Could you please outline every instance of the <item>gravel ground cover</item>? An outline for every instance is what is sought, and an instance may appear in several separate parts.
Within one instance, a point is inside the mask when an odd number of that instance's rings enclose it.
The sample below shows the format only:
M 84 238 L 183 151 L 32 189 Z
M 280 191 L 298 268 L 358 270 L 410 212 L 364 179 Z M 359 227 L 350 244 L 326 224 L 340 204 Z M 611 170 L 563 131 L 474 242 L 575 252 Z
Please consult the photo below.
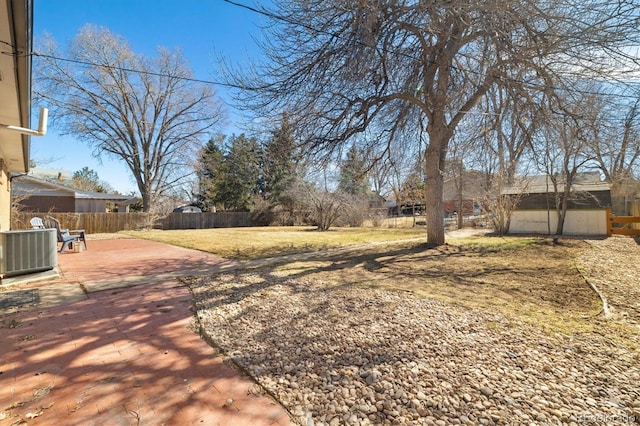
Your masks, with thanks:
M 584 268 L 587 279 L 603 294 L 609 305 L 614 320 L 621 321 L 636 326 L 640 331 L 640 239 L 636 240 L 628 237 L 616 236 L 605 239 L 588 241 L 592 248 L 584 252 L 576 261 Z
M 411 293 L 370 288 L 328 285 L 314 278 L 278 276 L 277 270 L 265 276 L 248 270 L 186 280 L 194 295 L 201 330 L 235 362 L 287 408 L 295 419 L 304 425 L 381 425 L 404 424 L 427 425 L 547 425 L 566 424 L 619 425 L 640 423 L 640 352 L 597 333 L 567 335 L 545 333 L 536 327 L 483 310 L 466 309 L 415 296 Z

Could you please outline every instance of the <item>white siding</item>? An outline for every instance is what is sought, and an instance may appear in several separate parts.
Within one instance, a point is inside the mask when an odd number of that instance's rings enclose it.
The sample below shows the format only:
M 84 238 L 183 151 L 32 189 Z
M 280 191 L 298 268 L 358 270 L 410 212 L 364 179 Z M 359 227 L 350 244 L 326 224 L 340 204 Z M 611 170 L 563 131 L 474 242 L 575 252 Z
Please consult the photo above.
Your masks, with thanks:
M 600 209 L 598 210 L 568 210 L 565 221 L 563 234 L 568 235 L 607 235 L 606 210 Z M 550 211 L 544 210 L 517 210 L 512 213 L 510 233 L 534 233 L 547 234 L 550 228 L 552 234 L 554 234 L 557 226 L 557 214 L 555 210 Z

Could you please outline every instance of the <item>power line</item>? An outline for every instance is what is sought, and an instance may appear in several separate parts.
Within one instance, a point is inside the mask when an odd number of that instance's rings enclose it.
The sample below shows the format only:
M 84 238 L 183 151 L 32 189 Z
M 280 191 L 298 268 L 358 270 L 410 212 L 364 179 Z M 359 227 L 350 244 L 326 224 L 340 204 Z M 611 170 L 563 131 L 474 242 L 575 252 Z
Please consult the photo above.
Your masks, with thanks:
M 61 57 L 53 55 L 37 53 L 32 51 L 31 56 L 40 57 L 65 62 L 73 63 L 85 66 L 107 68 L 105 69 L 110 69 L 159 77 L 175 78 L 180 80 L 226 87 L 240 89 L 252 89 L 245 86 L 238 85 L 219 81 L 199 79 L 166 74 L 144 70 L 140 70 L 119 66 L 102 64 L 86 61 Z
M 189 77 L 184 77 L 144 70 L 140 70 L 136 69 L 113 65 L 109 65 L 75 59 L 60 57 L 60 56 L 31 52 L 31 56 L 39 57 L 91 67 L 98 67 L 160 77 L 173 78 L 196 83 L 207 84 L 241 90 L 259 90 L 271 86 L 267 85 L 260 87 L 250 87 L 246 85 L 229 83 L 221 81 L 200 79 Z M 237 2 L 233 0 L 222 0 L 233 6 L 242 8 L 251 12 L 294 25 L 300 26 L 314 32 L 331 36 L 337 38 L 343 38 L 343 35 L 315 28 L 308 24 L 297 22 L 291 19 L 260 9 Z M 580 94 L 602 96 L 613 96 L 622 98 L 637 99 L 639 95 L 633 95 L 617 93 L 607 93 L 577 89 L 575 92 Z M 505 80 L 541 88 L 549 88 L 559 90 L 562 88 L 551 86 L 547 86 L 507 77 L 498 77 L 498 80 L 505 82 Z M 382 48 L 382 52 L 403 56 L 414 61 L 418 61 L 418 59 L 404 52 L 399 52 L 391 50 L 387 48 Z M 480 76 L 483 74 L 473 70 L 464 70 Z M 14 52 L 2 52 L 3 54 L 14 55 L 22 55 Z M 452 69 L 463 71 L 459 67 L 451 66 Z M 618 81 L 616 82 L 629 85 L 630 82 L 622 83 Z M 365 46 L 365 44 L 357 41 L 361 45 Z
M 107 65 L 86 61 L 61 57 L 53 55 L 31 52 L 31 56 L 39 57 L 91 67 L 97 67 L 147 75 L 170 78 L 175 78 L 183 81 L 187 81 L 196 83 L 207 84 L 242 90 L 259 90 L 268 86 L 256 87 L 249 87 L 245 85 L 241 85 L 212 80 L 198 79 L 194 78 L 184 77 L 167 74 L 112 65 Z M 635 95 L 616 93 L 607 93 L 591 91 L 575 90 L 574 92 L 587 95 L 606 96 L 633 99 L 638 99 L 639 95 Z M 465 114 L 485 114 L 483 113 L 474 113 L 468 110 Z M 17 55 L 10 52 L 0 52 L 4 54 Z M 524 84 L 525 82 L 517 80 L 511 80 Z M 554 89 L 560 89 L 556 87 L 550 87 Z M 232 1 L 224 0 L 233 4 Z
M 345 38 L 342 34 L 333 33 L 325 30 L 315 28 L 308 24 L 296 21 L 291 19 L 268 11 L 264 9 L 260 9 L 232 0 L 222 0 L 233 6 L 245 9 L 251 12 L 262 15 L 269 18 L 305 28 L 316 33 L 322 34 L 337 38 Z M 508 77 L 498 77 L 497 79 L 503 82 L 506 80 L 543 89 L 548 88 L 556 90 L 563 90 L 559 87 L 544 85 Z M 574 92 L 586 95 L 607 96 L 613 96 L 625 98 L 636 99 L 640 96 L 636 95 L 618 94 L 582 90 L 574 90 Z M 420 60 L 404 52 L 399 52 L 395 50 L 391 50 L 385 46 L 379 49 L 385 53 L 393 54 L 405 57 L 415 62 Z M 449 68 L 459 71 L 465 71 L 480 76 L 485 75 L 473 70 L 464 70 L 452 64 Z M 356 40 L 356 44 L 365 47 L 371 47 L 361 41 Z M 616 83 L 628 85 L 633 84 L 630 82 L 621 82 L 614 79 Z M 436 63 L 432 61 L 428 61 L 432 64 Z

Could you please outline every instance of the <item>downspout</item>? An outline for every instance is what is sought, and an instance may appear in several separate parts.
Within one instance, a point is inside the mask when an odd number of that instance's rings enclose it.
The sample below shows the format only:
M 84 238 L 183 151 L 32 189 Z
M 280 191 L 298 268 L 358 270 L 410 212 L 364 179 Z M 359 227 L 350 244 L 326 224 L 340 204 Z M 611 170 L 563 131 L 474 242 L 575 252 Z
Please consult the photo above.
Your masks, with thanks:
M 0 127 L 5 128 L 8 130 L 17 132 L 23 134 L 33 136 L 43 136 L 47 133 L 48 112 L 48 108 L 40 108 L 40 112 L 38 130 L 36 130 L 10 125 L 0 124 Z

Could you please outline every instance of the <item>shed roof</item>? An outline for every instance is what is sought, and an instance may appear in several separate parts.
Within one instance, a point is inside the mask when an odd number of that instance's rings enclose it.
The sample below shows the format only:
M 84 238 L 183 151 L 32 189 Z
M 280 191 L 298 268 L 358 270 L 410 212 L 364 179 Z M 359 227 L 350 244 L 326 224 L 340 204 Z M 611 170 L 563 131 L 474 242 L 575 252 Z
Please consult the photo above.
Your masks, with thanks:
M 501 193 L 505 195 L 520 194 L 541 194 L 554 192 L 554 188 L 552 180 L 549 175 L 538 175 L 532 176 L 521 177 L 517 179 L 517 183 L 513 186 L 504 188 Z M 585 173 L 579 173 L 575 176 L 571 187 L 574 192 L 587 192 L 606 191 L 610 190 L 610 184 L 600 180 L 600 176 L 598 172 L 589 172 Z M 564 191 L 565 182 L 563 177 L 559 177 L 560 181 L 558 185 L 558 191 Z

